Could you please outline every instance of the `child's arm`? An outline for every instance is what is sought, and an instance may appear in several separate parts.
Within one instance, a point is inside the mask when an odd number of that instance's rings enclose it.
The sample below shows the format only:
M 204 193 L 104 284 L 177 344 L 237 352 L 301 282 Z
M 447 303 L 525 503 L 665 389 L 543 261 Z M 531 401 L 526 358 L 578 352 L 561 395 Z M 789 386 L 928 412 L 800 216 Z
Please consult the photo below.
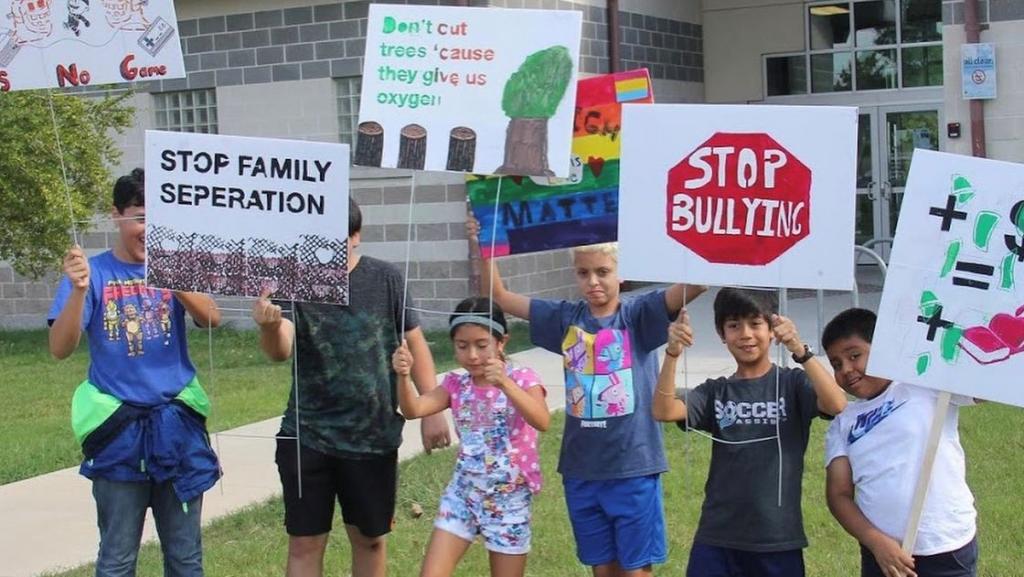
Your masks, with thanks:
M 86 297 L 90 284 L 90 268 L 88 260 L 80 247 L 76 246 L 66 252 L 63 262 L 63 269 L 71 284 L 71 291 L 60 312 L 50 327 L 48 338 L 50 354 L 57 359 L 64 359 L 71 355 L 79 344 Z
M 655 398 L 652 404 L 652 415 L 657 421 L 666 422 L 676 422 L 685 420 L 687 416 L 687 407 L 685 403 L 676 397 L 675 386 L 675 375 L 678 358 L 684 348 L 693 345 L 693 335 L 689 320 L 688 314 L 685 309 L 681 309 L 677 320 L 669 326 L 668 339 L 664 360 L 658 378 Z
M 504 285 L 496 262 L 492 259 L 482 259 L 480 275 L 480 296 L 491 297 L 507 313 L 529 321 L 530 309 L 530 297 L 507 290 Z M 467 215 L 466 229 L 469 240 L 478 240 L 480 225 L 470 211 Z
M 283 318 L 281 307 L 272 303 L 268 298 L 271 290 L 264 290 L 260 297 L 253 303 L 252 318 L 260 328 L 260 346 L 265 355 L 273 361 L 283 361 L 291 357 L 294 339 L 294 325 L 287 319 Z
M 215 328 L 220 325 L 221 319 L 221 313 L 214 299 L 208 295 L 201 293 L 175 291 L 175 295 L 179 302 L 182 304 L 197 326 L 204 328 Z
M 833 515 L 846 531 L 871 551 L 877 563 L 887 577 L 909 576 L 915 577 L 913 557 L 902 550 L 900 543 L 876 528 L 864 515 L 855 502 L 854 495 L 855 490 L 852 475 L 852 470 L 848 457 L 837 457 L 830 462 L 827 468 L 826 491 L 828 506 Z
M 449 407 L 450 401 L 447 389 L 443 387 L 437 386 L 419 396 L 414 389 L 411 376 L 414 364 L 414 356 L 410 350 L 407 342 L 404 339 L 402 345 L 394 352 L 392 360 L 393 367 L 398 377 L 397 388 L 401 412 L 406 419 L 420 418 L 438 413 Z
M 669 315 L 674 316 L 686 305 L 708 290 L 706 285 L 677 284 L 673 284 L 665 291 L 665 301 L 666 309 Z
M 441 388 L 437 386 L 435 366 L 429 346 L 420 327 L 416 327 L 405 332 L 404 343 L 412 355 L 415 362 L 411 368 L 411 378 L 421 398 Z M 451 443 L 450 429 L 447 420 L 444 415 L 433 415 L 440 411 L 435 411 L 421 416 L 427 417 L 421 421 L 421 438 L 424 449 L 429 455 L 432 450 L 448 447 Z M 444 398 L 447 406 L 447 393 Z
M 535 386 L 525 391 L 507 375 L 505 362 L 497 358 L 492 358 L 487 361 L 485 372 L 485 378 L 487 382 L 500 389 L 528 424 L 542 433 L 548 429 L 550 422 L 550 412 L 547 406 L 542 386 Z
M 847 401 L 846 395 L 836 382 L 833 375 L 813 357 L 802 365 L 811 383 L 817 398 L 817 408 L 822 413 L 833 416 L 838 414 L 846 407 Z M 805 345 L 801 340 L 794 323 L 790 319 L 774 314 L 771 319 L 773 332 L 777 342 L 782 343 L 793 355 L 800 356 L 805 353 Z

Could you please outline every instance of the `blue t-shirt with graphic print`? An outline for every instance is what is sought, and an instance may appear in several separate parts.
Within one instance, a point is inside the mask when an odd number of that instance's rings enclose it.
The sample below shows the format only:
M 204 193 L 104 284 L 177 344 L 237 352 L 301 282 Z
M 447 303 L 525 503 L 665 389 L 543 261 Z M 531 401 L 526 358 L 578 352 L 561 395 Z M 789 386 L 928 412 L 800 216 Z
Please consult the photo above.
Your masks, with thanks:
M 634 477 L 664 472 L 667 468 L 660 425 L 652 418 L 651 405 L 659 367 L 656 349 L 665 343 L 670 320 L 665 304 L 665 290 L 659 290 L 632 297 L 623 298 L 618 310 L 608 317 L 595 318 L 585 301 L 557 301 L 530 299 L 530 336 L 535 345 L 563 355 L 565 368 L 566 418 L 558 471 L 564 476 L 584 480 L 602 480 Z
M 90 282 L 83 309 L 82 330 L 87 333 L 90 353 L 89 381 L 99 389 L 124 402 L 141 406 L 154 406 L 172 401 L 195 376 L 195 369 L 188 355 L 183 307 L 169 290 L 145 287 L 145 265 L 120 262 L 110 250 L 89 259 L 90 269 Z M 60 282 L 48 316 L 51 325 L 63 309 L 72 291 L 70 280 L 65 276 Z

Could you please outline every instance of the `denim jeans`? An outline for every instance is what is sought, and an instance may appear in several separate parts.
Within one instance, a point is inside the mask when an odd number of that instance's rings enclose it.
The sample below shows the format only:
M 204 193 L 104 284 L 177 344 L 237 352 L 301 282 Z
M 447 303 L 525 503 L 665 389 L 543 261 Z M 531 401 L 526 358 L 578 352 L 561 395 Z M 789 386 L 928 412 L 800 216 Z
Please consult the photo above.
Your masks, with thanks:
M 163 555 L 165 577 L 203 577 L 200 522 L 201 518 L 202 495 L 187 504 L 187 508 L 179 501 L 170 483 L 133 483 L 94 479 L 92 491 L 96 502 L 100 542 L 96 566 L 96 577 L 134 577 L 146 510 L 152 508 Z

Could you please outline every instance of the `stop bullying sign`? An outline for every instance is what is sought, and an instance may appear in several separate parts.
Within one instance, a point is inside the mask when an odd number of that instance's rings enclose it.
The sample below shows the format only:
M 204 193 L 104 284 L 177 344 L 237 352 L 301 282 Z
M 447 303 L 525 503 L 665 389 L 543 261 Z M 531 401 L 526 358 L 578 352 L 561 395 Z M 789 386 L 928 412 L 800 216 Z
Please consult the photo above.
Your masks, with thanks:
M 851 290 L 853 285 L 857 108 L 820 107 L 695 105 L 643 105 L 623 106 L 619 221 L 620 273 L 623 278 L 644 281 Z

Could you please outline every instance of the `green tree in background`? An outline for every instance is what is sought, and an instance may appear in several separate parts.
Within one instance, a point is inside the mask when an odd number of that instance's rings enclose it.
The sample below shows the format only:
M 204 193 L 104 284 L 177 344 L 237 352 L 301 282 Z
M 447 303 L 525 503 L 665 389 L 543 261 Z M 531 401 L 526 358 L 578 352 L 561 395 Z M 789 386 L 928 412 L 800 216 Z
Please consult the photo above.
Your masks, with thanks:
M 498 174 L 541 176 L 554 174 L 548 167 L 547 148 L 547 122 L 555 113 L 565 94 L 572 76 L 573 64 L 567 48 L 563 46 L 554 46 L 531 54 L 505 84 L 502 101 L 502 109 L 510 119 L 507 129 L 504 153 L 504 163 L 494 172 Z
M 126 104 L 127 95 L 112 97 L 99 97 L 59 94 L 52 95 L 52 104 L 60 139 L 59 148 L 50 109 L 50 97 L 43 91 L 10 92 L 0 96 L 0 238 L 0 260 L 8 260 L 18 273 L 35 278 L 58 268 L 61 257 L 71 244 L 71 220 L 78 222 L 89 220 L 97 211 L 108 212 L 111 205 L 112 168 L 121 157 L 112 137 L 132 124 L 134 110 Z M 71 202 L 66 191 L 62 167 L 61 148 Z

